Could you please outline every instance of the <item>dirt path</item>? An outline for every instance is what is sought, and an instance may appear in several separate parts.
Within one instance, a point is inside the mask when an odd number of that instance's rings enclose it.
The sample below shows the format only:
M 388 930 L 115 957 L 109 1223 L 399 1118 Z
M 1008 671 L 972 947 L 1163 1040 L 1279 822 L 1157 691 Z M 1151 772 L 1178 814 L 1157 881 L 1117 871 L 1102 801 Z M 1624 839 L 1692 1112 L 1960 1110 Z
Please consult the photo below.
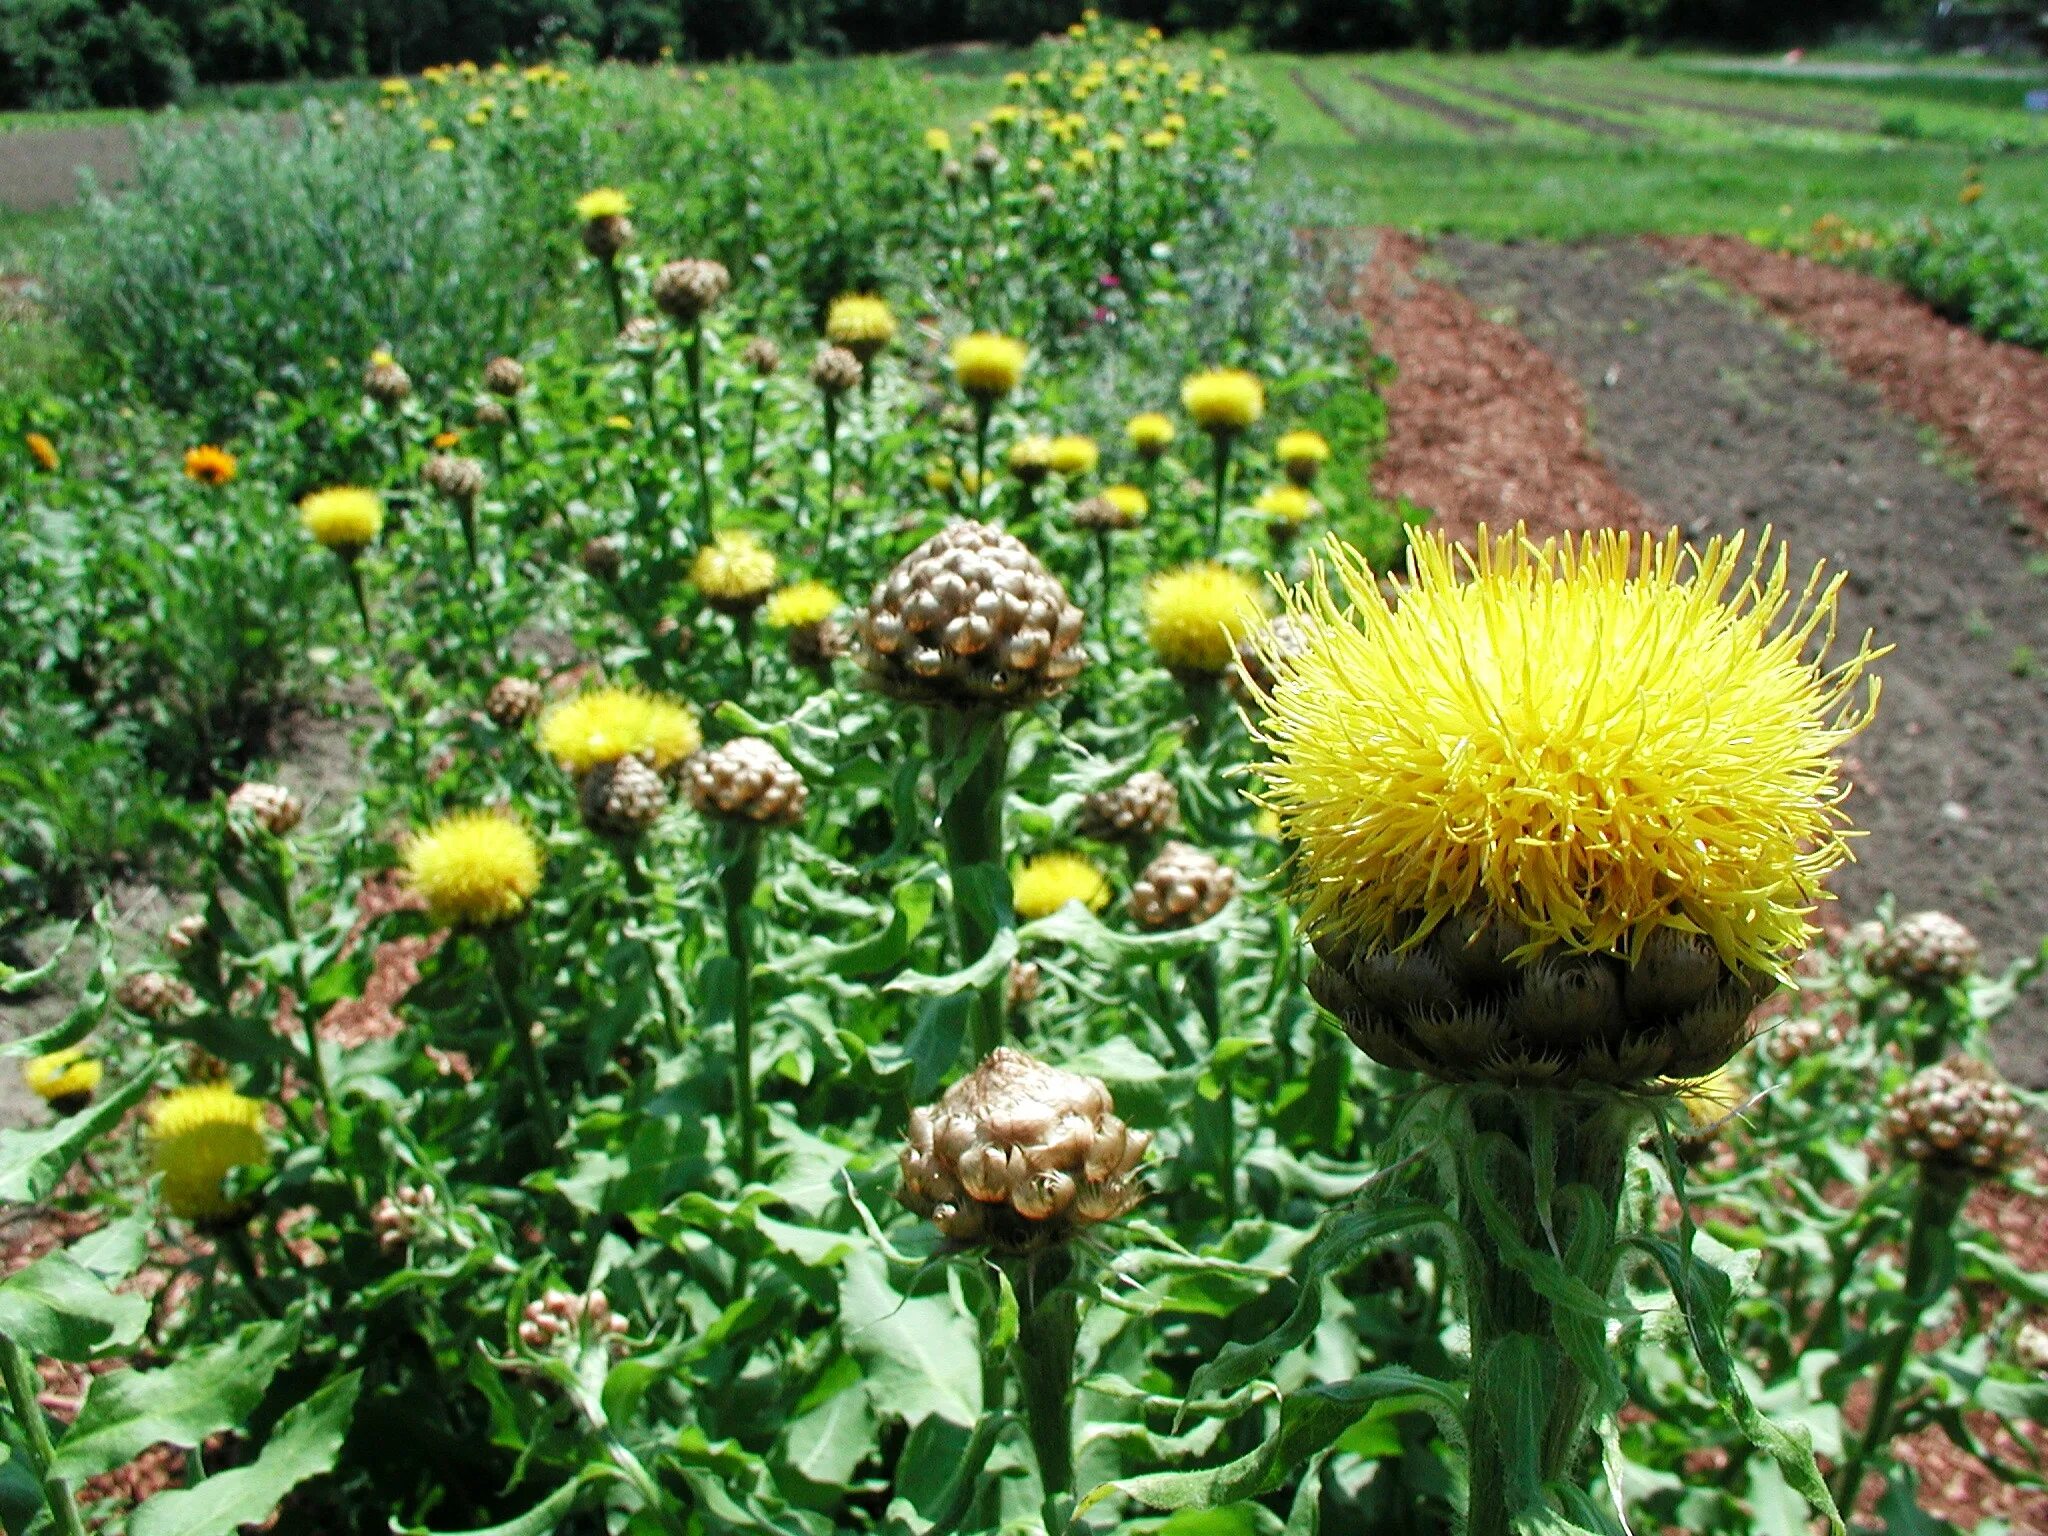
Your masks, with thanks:
M 1886 411 L 1871 388 L 1845 377 L 1822 355 L 1642 245 L 1583 248 L 1445 241 L 1433 253 L 1481 312 L 1509 320 L 1575 378 L 1589 400 L 1592 441 L 1619 479 L 1659 516 L 1700 535 L 1775 527 L 1802 557 L 1823 557 L 1852 576 L 1843 600 L 1844 633 L 1872 628 L 1897 650 L 1881 666 L 1886 692 L 1878 723 L 1854 748 L 1861 861 L 1836 884 L 1850 916 L 1862 915 L 1889 889 L 1906 909 L 1939 905 L 1971 925 L 1999 964 L 2034 947 L 2048 928 L 2048 778 L 2048 586 L 2028 569 L 2029 544 L 2015 532 L 2013 508 L 1942 468 L 1911 423 Z M 2048 1085 L 2047 1010 L 2036 997 L 2010 1019 L 1999 1040 L 2006 1069 L 2023 1082 Z
M 92 128 L 8 133 L 0 136 L 0 209 L 30 213 L 74 204 L 78 199 L 78 169 L 90 166 L 103 189 L 123 185 L 134 174 L 135 160 L 131 129 L 123 124 Z

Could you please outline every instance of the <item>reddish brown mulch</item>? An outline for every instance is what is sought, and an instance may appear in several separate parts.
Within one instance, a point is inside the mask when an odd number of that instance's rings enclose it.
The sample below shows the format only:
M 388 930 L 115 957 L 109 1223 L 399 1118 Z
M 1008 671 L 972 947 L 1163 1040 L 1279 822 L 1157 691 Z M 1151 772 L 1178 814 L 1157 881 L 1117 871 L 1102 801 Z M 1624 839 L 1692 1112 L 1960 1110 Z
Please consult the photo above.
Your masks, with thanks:
M 1403 497 L 1433 511 L 1433 523 L 1462 540 L 1483 522 L 1497 528 L 1520 519 L 1538 536 L 1603 527 L 1648 529 L 1652 522 L 1642 504 L 1618 482 L 1587 441 L 1585 401 L 1577 385 L 1551 359 L 1512 328 L 1489 320 L 1458 292 L 1414 273 L 1424 249 L 1407 235 L 1383 233 L 1352 300 L 1373 325 L 1375 347 L 1396 362 L 1398 371 L 1386 389 L 1390 435 L 1374 476 L 1376 489 L 1386 498 Z
M 2048 356 L 2010 343 L 1991 341 L 1943 317 L 1893 283 L 1873 276 L 1763 248 L 1731 236 L 1652 237 L 1652 247 L 1735 288 L 1822 345 L 1849 375 L 1874 384 L 1890 407 L 1937 430 L 1948 443 L 1973 461 L 1985 482 L 2018 504 L 2037 531 L 2048 532 Z

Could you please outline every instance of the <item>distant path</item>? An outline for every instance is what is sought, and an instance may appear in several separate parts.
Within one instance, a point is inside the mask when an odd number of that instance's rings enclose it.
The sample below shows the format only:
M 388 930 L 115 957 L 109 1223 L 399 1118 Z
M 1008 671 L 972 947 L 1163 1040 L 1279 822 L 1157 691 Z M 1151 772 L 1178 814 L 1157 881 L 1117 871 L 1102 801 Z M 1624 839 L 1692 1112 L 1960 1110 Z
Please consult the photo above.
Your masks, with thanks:
M 1452 89 L 1528 115 L 1575 127 L 1600 136 L 1623 140 L 1636 140 L 1642 137 L 1640 130 L 1599 117 L 1458 80 L 1445 83 Z
M 1363 70 L 1352 71 L 1352 77 L 1398 105 L 1423 112 L 1461 131 L 1477 134 L 1496 134 L 1511 131 L 1513 126 L 1511 119 L 1456 105 L 1424 92 L 1387 80 Z
M 130 126 L 114 124 L 85 128 L 0 134 L 0 208 L 16 212 L 36 212 L 75 204 L 78 200 L 78 170 L 90 166 L 103 188 L 124 185 L 133 175 L 136 163 Z
M 1538 76 L 1533 71 L 1519 69 L 1512 72 L 1517 81 L 1540 90 L 1568 93 L 1596 105 L 1638 115 L 1645 106 L 1661 106 L 1759 124 L 1855 133 L 1879 133 L 1877 121 L 1863 114 L 1845 113 L 1833 116 L 1768 108 L 1645 90 L 1604 82 L 1596 89 L 1587 89 L 1562 76 Z

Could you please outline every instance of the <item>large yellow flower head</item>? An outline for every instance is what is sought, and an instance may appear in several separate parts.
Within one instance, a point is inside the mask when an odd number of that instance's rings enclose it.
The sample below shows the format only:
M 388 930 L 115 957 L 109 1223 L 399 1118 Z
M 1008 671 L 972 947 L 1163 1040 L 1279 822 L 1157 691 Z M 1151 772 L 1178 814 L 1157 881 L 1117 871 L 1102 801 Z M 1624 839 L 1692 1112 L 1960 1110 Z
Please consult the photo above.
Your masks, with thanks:
M 1051 439 L 1049 446 L 1048 465 L 1055 473 L 1071 478 L 1087 474 L 1094 470 L 1100 460 L 1100 449 L 1092 438 L 1082 434 L 1062 434 Z
M 193 1222 L 214 1222 L 238 1215 L 245 1203 L 229 1196 L 223 1187 L 228 1175 L 238 1169 L 265 1170 L 270 1162 L 264 1132 L 264 1106 L 260 1101 L 241 1095 L 222 1082 L 177 1088 L 156 1101 L 147 1114 L 154 1165 L 161 1174 L 163 1202 L 174 1216 Z
M 865 363 L 895 338 L 898 323 L 886 302 L 876 295 L 850 293 L 833 300 L 828 310 L 825 327 L 827 339 L 834 344 L 850 350 Z
M 75 1046 L 33 1058 L 23 1066 L 23 1081 L 39 1098 L 61 1110 L 83 1105 L 97 1088 L 103 1077 L 103 1064 L 82 1046 Z
M 842 605 L 837 591 L 823 581 L 808 579 L 785 586 L 770 597 L 763 610 L 763 617 L 770 627 L 778 629 L 808 629 L 821 624 Z
M 757 606 L 774 588 L 778 568 L 774 555 L 752 534 L 740 529 L 717 534 L 712 541 L 699 549 L 692 562 L 689 578 L 709 602 L 719 606 Z
M 1012 881 L 1013 907 L 1017 916 L 1029 922 L 1052 914 L 1073 900 L 1080 902 L 1091 911 L 1100 912 L 1111 900 L 1111 889 L 1102 868 L 1084 856 L 1070 852 L 1059 851 L 1040 854 L 1024 862 Z
M 544 856 L 534 836 L 518 821 L 493 811 L 462 811 L 444 817 L 408 839 L 403 855 L 408 882 L 426 900 L 433 920 L 453 926 L 490 927 L 510 921 L 522 913 L 539 887 Z
M 358 487 L 340 486 L 312 492 L 302 500 L 299 506 L 301 524 L 317 543 L 344 556 L 355 556 L 376 539 L 382 527 L 384 514 L 381 497 L 376 491 Z
M 1241 433 L 1260 419 L 1265 409 L 1265 387 L 1253 374 L 1240 369 L 1220 369 L 1190 375 L 1182 384 L 1181 399 L 1183 406 L 1201 429 L 1213 435 L 1224 436 Z
M 1835 752 L 1869 720 L 1878 693 L 1867 642 L 1842 664 L 1827 665 L 1839 579 L 1791 585 L 1784 549 L 1743 560 L 1741 538 L 1689 549 L 1675 532 L 1657 541 L 1609 531 L 1537 545 L 1518 527 L 1461 550 L 1440 534 L 1411 533 L 1410 580 L 1392 604 L 1361 555 L 1338 544 L 1287 606 L 1300 647 L 1259 643 L 1274 684 L 1257 699 L 1265 795 L 1299 849 L 1298 880 L 1310 936 L 1351 941 L 1366 951 L 1412 947 L 1453 914 L 1489 910 L 1526 932 L 1527 946 L 1638 956 L 1658 929 L 1703 937 L 1727 966 L 1751 975 L 1782 976 L 1790 955 L 1807 941 L 1825 877 L 1850 858 Z
M 1146 459 L 1158 458 L 1171 444 L 1176 434 L 1172 420 L 1161 412 L 1144 412 L 1130 418 L 1125 427 L 1126 440 L 1134 451 Z
M 578 218 L 587 223 L 601 219 L 620 218 L 630 213 L 632 205 L 629 196 L 619 188 L 599 187 L 575 198 L 574 209 Z
M 637 690 L 602 685 L 554 705 L 541 718 L 537 733 L 540 746 L 567 772 L 579 776 L 628 756 L 641 757 L 658 770 L 666 770 L 701 748 L 702 736 L 694 714 L 681 702 Z
M 950 357 L 956 380 L 965 392 L 979 400 L 991 402 L 1011 392 L 1020 381 L 1028 356 L 1026 345 L 1019 339 L 991 332 L 975 332 L 959 338 L 952 346 Z
M 1148 638 L 1161 663 L 1176 673 L 1219 675 L 1232 667 L 1238 642 L 1262 619 L 1261 590 L 1254 578 L 1216 562 L 1200 562 L 1157 573 L 1147 581 L 1141 597 Z

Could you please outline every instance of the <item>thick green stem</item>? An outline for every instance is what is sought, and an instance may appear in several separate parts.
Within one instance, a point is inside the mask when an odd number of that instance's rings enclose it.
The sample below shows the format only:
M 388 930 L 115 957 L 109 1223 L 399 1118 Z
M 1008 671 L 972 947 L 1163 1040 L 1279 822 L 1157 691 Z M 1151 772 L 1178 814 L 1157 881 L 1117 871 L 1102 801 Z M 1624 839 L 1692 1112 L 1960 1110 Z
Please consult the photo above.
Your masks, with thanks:
M 975 402 L 974 451 L 974 480 L 971 492 L 972 515 L 979 516 L 985 482 L 985 468 L 987 439 L 994 401 L 984 397 L 978 397 Z
M 977 866 L 1002 867 L 1004 786 L 1008 743 L 1005 716 L 995 712 L 954 710 L 941 707 L 931 713 L 932 757 L 942 772 L 960 771 L 957 783 L 941 811 L 940 832 L 952 889 L 951 913 L 958 960 L 964 968 L 984 956 L 997 937 L 1001 915 L 962 895 L 964 872 Z M 969 1035 L 976 1061 L 1006 1042 L 1005 979 L 999 975 L 981 988 L 974 999 Z
M 1952 1226 L 1968 1195 L 1969 1182 L 1951 1171 L 1922 1167 L 1908 1239 L 1905 1273 L 1891 1335 L 1887 1340 L 1865 1429 L 1854 1453 L 1837 1475 L 1832 1492 L 1845 1519 L 1851 1516 L 1871 1462 L 1890 1444 L 1896 1429 L 1894 1418 L 1904 1368 L 1924 1312 L 1938 1297 L 1937 1276 Z
M 1073 1259 L 1064 1247 L 1053 1247 L 1003 1261 L 1018 1302 L 1018 1333 L 1012 1349 L 1012 1362 L 1040 1475 L 1044 1523 L 1047 1533 L 1066 1531 L 1073 1508 L 1072 1403 L 1075 1347 L 1078 1334 L 1078 1295 L 1067 1282 Z
M 1470 1452 L 1467 1536 L 1512 1536 L 1519 1510 L 1510 1489 L 1510 1468 L 1527 1449 L 1503 1443 L 1504 1427 L 1525 1422 L 1526 1401 L 1497 1400 L 1485 1367 L 1499 1345 L 1518 1340 L 1535 1351 L 1539 1377 L 1535 1397 L 1540 1418 L 1536 1462 L 1542 1483 L 1583 1482 L 1585 1446 L 1598 1390 L 1563 1346 L 1556 1306 L 1539 1292 L 1486 1220 L 1478 1191 L 1461 1186 L 1458 1205 L 1471 1265 L 1463 1289 L 1475 1376 L 1467 1411 Z M 1555 1122 L 1555 1189 L 1561 1193 L 1576 1183 L 1592 1189 L 1609 1226 L 1603 1250 L 1612 1250 L 1612 1230 L 1618 1218 L 1624 1166 L 1635 1123 L 1621 1108 L 1558 1091 L 1548 1109 Z M 1486 1192 L 1505 1211 L 1526 1251 L 1569 1250 L 1572 1234 L 1568 1202 L 1557 1201 L 1546 1225 L 1532 1171 L 1528 1104 L 1494 1098 L 1475 1101 L 1472 1115 L 1478 1131 L 1502 1133 L 1518 1156 L 1499 1156 L 1482 1165 L 1488 1184 Z
M 366 641 L 374 643 L 375 635 L 365 590 L 356 555 L 343 555 L 342 560 L 345 574 L 359 617 Z
M 1110 530 L 1098 527 L 1094 534 L 1099 570 L 1098 621 L 1105 648 L 1109 645 L 1111 637 L 1111 615 L 1113 604 L 1113 562 Z
M 760 830 L 754 826 L 731 828 L 727 860 L 719 875 L 727 949 L 734 966 L 732 1011 L 734 1031 L 733 1072 L 738 1172 L 742 1186 L 752 1185 L 758 1175 L 758 1135 L 753 1058 L 752 958 L 751 910 L 760 869 Z
M 692 325 L 685 348 L 686 373 L 689 387 L 689 405 L 699 494 L 696 511 L 696 541 L 700 546 L 710 541 L 712 534 L 712 498 L 702 400 L 702 321 Z
M 820 546 L 820 557 L 827 570 L 836 574 L 837 564 L 834 555 L 838 516 L 838 461 L 839 415 L 837 395 L 827 391 L 822 395 L 827 459 L 824 518 Z
M 515 935 L 507 928 L 498 928 L 485 935 L 491 959 L 490 973 L 500 1010 L 522 1072 L 526 1079 L 529 1109 L 534 1117 L 543 1160 L 551 1160 L 561 1137 L 560 1124 L 542 1062 L 533 1038 L 532 1023 L 521 1007 L 521 959 Z
M 654 889 L 640 860 L 637 838 L 616 837 L 608 839 L 621 868 L 622 878 L 636 915 L 643 922 L 651 921 L 654 910 Z M 671 1047 L 680 1053 L 685 1044 L 680 1013 L 665 981 L 652 942 L 643 938 L 641 947 Z
M 1213 481 L 1211 514 L 1207 546 L 1208 557 L 1215 560 L 1221 548 L 1223 522 L 1231 460 L 1232 438 L 1228 432 L 1217 432 L 1212 435 L 1213 451 L 1212 475 Z
M 603 270 L 609 298 L 613 313 L 613 327 L 615 336 L 626 329 L 628 319 L 621 275 L 614 259 L 606 258 L 603 262 Z
M 24 1351 L 12 1338 L 0 1333 L 0 1370 L 15 1418 L 24 1435 L 28 1457 L 59 1536 L 86 1536 L 86 1529 L 67 1480 L 51 1471 L 56 1455 L 39 1397 L 40 1379 Z
M 245 1220 L 235 1217 L 230 1225 L 215 1232 L 219 1245 L 226 1253 L 242 1282 L 243 1287 L 252 1304 L 267 1318 L 275 1319 L 281 1316 L 281 1312 L 261 1277 L 249 1239 Z

